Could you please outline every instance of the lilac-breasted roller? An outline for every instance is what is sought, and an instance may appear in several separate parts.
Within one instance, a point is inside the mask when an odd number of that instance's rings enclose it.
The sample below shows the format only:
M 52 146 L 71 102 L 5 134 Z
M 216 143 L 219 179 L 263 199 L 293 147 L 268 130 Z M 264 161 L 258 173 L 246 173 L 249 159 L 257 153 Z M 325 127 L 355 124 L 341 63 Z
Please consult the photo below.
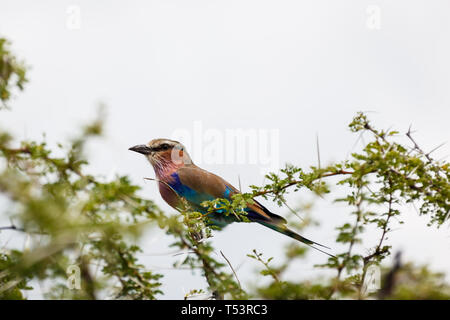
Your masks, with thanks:
M 145 155 L 153 167 L 158 180 L 159 190 L 162 197 L 170 206 L 179 211 L 183 206 L 180 196 L 184 198 L 194 210 L 202 213 L 206 213 L 207 208 L 203 207 L 201 203 L 219 198 L 230 199 L 233 194 L 239 193 L 239 191 L 221 177 L 202 169 L 194 164 L 191 159 L 184 146 L 180 143 L 176 141 L 168 139 L 154 139 L 147 144 L 137 145 L 128 149 Z M 293 238 L 329 255 L 329 254 L 313 246 L 315 245 L 324 246 L 305 238 L 289 229 L 286 226 L 287 221 L 282 217 L 271 212 L 254 199 L 254 204 L 248 204 L 246 209 L 247 217 L 251 222 L 256 222 L 267 227 Z M 226 215 L 222 212 L 218 211 L 209 214 L 211 223 L 219 228 L 222 228 L 227 225 L 238 220 L 233 214 Z

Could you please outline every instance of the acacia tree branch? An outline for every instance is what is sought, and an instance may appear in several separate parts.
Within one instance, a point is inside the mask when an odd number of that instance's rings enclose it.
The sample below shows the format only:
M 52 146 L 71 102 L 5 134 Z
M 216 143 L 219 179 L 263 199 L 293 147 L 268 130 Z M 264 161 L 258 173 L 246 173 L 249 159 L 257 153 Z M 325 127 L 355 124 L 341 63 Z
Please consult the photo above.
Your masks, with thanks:
M 0 226 L 0 231 L 5 230 L 9 230 L 26 233 L 38 234 L 43 235 L 47 235 L 48 233 L 41 231 L 30 231 L 23 228 L 20 228 L 14 225 L 9 225 L 11 226 Z
M 270 259 L 268 261 L 264 261 L 261 257 L 262 254 L 258 253 L 255 248 L 253 251 L 253 252 L 256 259 L 263 264 L 269 273 L 272 278 L 278 283 L 280 282 L 280 280 L 276 273 L 274 271 L 269 265 Z
M 416 142 L 412 136 L 411 129 L 411 124 L 406 135 L 413 144 L 414 145 L 413 149 L 417 150 L 418 152 L 426 157 L 429 163 L 430 163 L 434 160 L 428 155 L 430 154 L 425 153 L 420 147 L 417 142 Z
M 329 300 L 338 289 L 341 276 L 344 269 L 347 263 L 349 257 L 351 257 L 351 253 L 353 249 L 353 247 L 357 240 L 356 235 L 362 216 L 362 212 L 361 208 L 363 197 L 361 194 L 363 185 L 361 180 L 361 185 L 358 187 L 356 196 L 355 197 L 359 200 L 355 203 L 356 209 L 356 218 L 355 223 L 352 229 L 352 235 L 347 252 L 345 253 L 345 257 L 343 261 L 337 267 L 337 274 L 335 279 L 335 283 L 332 287 L 328 297 Z
M 23 232 L 26 232 L 25 229 L 16 227 L 15 225 L 10 225 L 12 226 L 0 226 L 0 230 L 11 230 Z
M 213 290 L 213 297 L 219 300 L 223 300 L 224 298 L 223 293 L 215 289 L 216 286 L 213 280 L 212 276 L 217 277 L 218 277 L 218 275 L 214 268 L 210 265 L 209 261 L 205 258 L 204 254 L 198 249 L 198 246 L 190 244 L 184 237 L 180 235 L 180 240 L 185 246 L 193 251 L 193 252 L 202 263 L 202 268 L 204 272 L 204 275 L 210 288 Z
M 389 193 L 387 217 L 383 224 L 382 233 L 379 241 L 373 253 L 364 257 L 363 258 L 363 267 L 360 285 L 358 293 L 359 299 L 363 298 L 361 290 L 363 286 L 365 279 L 367 270 L 367 266 L 373 258 L 381 255 L 387 251 L 381 249 L 383 243 L 386 235 L 388 231 L 388 227 L 390 219 L 394 214 L 392 206 L 394 201 L 393 196 L 393 192 L 391 189 L 392 184 L 392 180 L 389 175 L 388 184 L 389 190 L 391 190 Z
M 276 193 L 280 191 L 288 188 L 303 182 L 304 181 L 299 180 L 295 180 L 287 184 L 276 191 L 271 189 L 257 192 L 252 195 L 255 196 L 255 197 L 273 193 Z M 313 181 L 321 179 L 321 178 L 334 176 L 341 175 L 349 175 L 353 174 L 353 172 L 344 170 L 340 170 L 338 171 L 321 174 L 313 180 Z

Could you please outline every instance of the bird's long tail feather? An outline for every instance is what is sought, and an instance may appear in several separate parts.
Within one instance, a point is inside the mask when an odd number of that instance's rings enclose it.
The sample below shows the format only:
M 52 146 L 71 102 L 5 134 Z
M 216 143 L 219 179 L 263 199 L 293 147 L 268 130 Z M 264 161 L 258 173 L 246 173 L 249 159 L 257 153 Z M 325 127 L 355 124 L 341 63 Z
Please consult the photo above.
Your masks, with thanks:
M 289 229 L 285 226 L 283 225 L 281 226 L 273 224 L 263 221 L 256 221 L 259 223 L 265 226 L 283 234 L 286 235 L 303 243 L 318 251 L 323 253 L 331 257 L 335 257 L 335 256 L 322 250 L 322 249 L 316 247 L 315 245 L 328 249 L 330 249 L 330 248 L 318 243 L 308 239 L 300 235 Z

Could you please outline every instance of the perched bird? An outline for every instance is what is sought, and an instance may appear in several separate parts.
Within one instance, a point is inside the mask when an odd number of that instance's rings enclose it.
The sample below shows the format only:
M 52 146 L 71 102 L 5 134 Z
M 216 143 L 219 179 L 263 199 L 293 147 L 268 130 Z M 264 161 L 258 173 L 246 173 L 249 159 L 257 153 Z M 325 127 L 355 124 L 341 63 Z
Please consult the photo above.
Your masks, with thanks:
M 181 197 L 185 199 L 192 208 L 197 211 L 206 214 L 207 208 L 201 206 L 201 202 L 213 200 L 218 198 L 231 199 L 232 195 L 239 193 L 239 191 L 221 177 L 202 169 L 194 164 L 191 159 L 184 146 L 179 142 L 167 139 L 155 139 L 146 144 L 139 145 L 129 148 L 129 150 L 145 155 L 153 167 L 158 181 L 159 190 L 162 197 L 173 209 L 180 210 L 183 206 Z M 315 247 L 317 245 L 327 248 L 327 247 L 305 238 L 289 229 L 286 226 L 287 221 L 282 217 L 271 212 L 257 201 L 253 199 L 255 204 L 248 204 L 246 209 L 247 217 L 251 222 L 256 222 L 306 244 L 326 254 L 331 255 Z M 227 215 L 220 211 L 216 211 L 208 215 L 212 224 L 220 228 L 222 228 L 230 223 L 238 221 L 237 217 L 231 214 Z

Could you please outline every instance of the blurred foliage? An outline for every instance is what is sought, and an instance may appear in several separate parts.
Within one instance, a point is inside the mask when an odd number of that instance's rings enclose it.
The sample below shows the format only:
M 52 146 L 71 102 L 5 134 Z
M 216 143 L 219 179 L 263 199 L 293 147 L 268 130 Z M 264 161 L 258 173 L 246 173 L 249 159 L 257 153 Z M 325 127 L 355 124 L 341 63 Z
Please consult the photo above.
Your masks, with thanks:
M 409 262 L 396 272 L 395 277 L 395 283 L 392 287 L 392 291 L 386 297 L 386 299 L 409 300 L 415 299 L 416 300 L 422 300 L 426 299 L 433 300 L 446 300 L 450 299 L 450 285 L 446 282 L 444 273 L 433 272 L 426 266 L 416 266 Z
M 427 216 L 430 227 L 438 227 L 447 222 L 450 208 L 449 163 L 434 160 L 418 146 L 408 129 L 409 145 L 400 144 L 397 131 L 376 129 L 362 112 L 350 124 L 349 129 L 354 133 L 370 135 L 370 141 L 349 160 L 324 167 L 312 167 L 307 170 L 290 164 L 278 173 L 270 173 L 266 177 L 269 182 L 262 186 L 251 186 L 251 192 L 233 196 L 232 200 L 218 199 L 202 203 L 209 210 L 206 215 L 193 211 L 183 198 L 184 207 L 178 215 L 166 215 L 152 201 L 139 196 L 139 186 L 134 185 L 126 175 L 108 179 L 84 173 L 88 163 L 84 155 L 86 142 L 101 136 L 103 115 L 84 127 L 75 139 L 61 144 L 54 150 L 44 142 L 28 141 L 17 142 L 7 131 L 0 130 L 0 199 L 4 204 L 1 214 L 12 222 L 0 227 L 0 233 L 15 232 L 39 239 L 19 250 L 0 243 L 0 299 L 23 299 L 34 281 L 45 281 L 52 286 L 44 297 L 52 299 L 154 299 L 162 295 L 161 286 L 162 276 L 139 263 L 138 254 L 142 250 L 138 244 L 145 229 L 159 227 L 173 240 L 172 246 L 185 253 L 185 258 L 174 267 L 183 266 L 201 274 L 207 282 L 207 288 L 193 288 L 184 298 L 189 298 L 207 293 L 215 299 L 242 299 L 253 298 L 276 299 L 449 299 L 449 286 L 442 274 L 432 272 L 425 266 L 417 267 L 410 263 L 402 264 L 398 258 L 392 268 L 381 264 L 391 254 L 392 248 L 386 241 L 394 221 L 400 225 L 405 202 L 417 205 L 419 214 Z M 288 193 L 306 189 L 320 196 L 330 193 L 331 186 L 342 188 L 346 194 L 333 200 L 345 203 L 349 209 L 346 222 L 336 228 L 336 241 L 346 248 L 317 267 L 334 270 L 334 277 L 293 281 L 285 280 L 286 271 L 296 262 L 304 259 L 308 248 L 293 241 L 285 250 L 285 259 L 281 263 L 255 250 L 248 256 L 262 266 L 253 289 L 244 291 L 233 267 L 223 253 L 221 262 L 214 258 L 211 242 L 212 230 L 208 223 L 208 214 L 220 209 L 248 223 L 244 207 L 256 197 L 272 200 L 280 206 L 287 206 L 285 197 Z M 0 39 L 0 100 L 5 107 L 14 89 L 22 90 L 26 80 L 25 69 L 10 52 L 6 39 Z M 368 292 L 366 285 L 370 266 L 380 266 L 383 274 L 380 291 Z M 367 243 L 364 236 L 369 228 L 377 230 L 379 237 L 374 243 Z M 306 217 L 296 228 L 306 228 L 312 222 Z M 362 243 L 371 250 L 358 249 Z M 259 276 L 269 280 L 261 283 Z
M 9 47 L 9 43 L 5 38 L 0 38 L 0 108 L 7 107 L 7 103 L 11 98 L 13 89 L 16 88 L 20 90 L 23 90 L 24 85 L 27 81 L 26 74 L 26 69 L 23 63 L 19 62 L 14 55 L 10 52 Z
M 82 172 L 86 163 L 82 156 L 83 145 L 91 135 L 91 131 L 85 131 L 65 149 L 65 156 L 55 158 L 45 143 L 23 142 L 16 148 L 11 147 L 12 140 L 3 132 L 0 147 L 0 153 L 6 165 L 0 172 L 0 192 L 9 199 L 8 212 L 13 222 L 12 226 L 2 228 L 40 235 L 41 245 L 14 255 L 19 257 L 5 259 L 11 262 L 1 275 L 12 277 L 9 282 L 35 278 L 42 279 L 54 278 L 55 283 L 66 282 L 67 275 L 66 270 L 71 265 L 76 265 L 83 271 L 82 276 L 90 281 L 81 281 L 88 286 L 79 291 L 66 291 L 63 298 L 96 298 L 95 289 L 104 287 L 104 282 L 114 280 L 118 283 L 111 292 L 105 293 L 117 298 L 154 298 L 158 292 L 160 275 L 148 271 L 137 262 L 136 254 L 141 249 L 128 240 L 139 235 L 149 218 L 156 219 L 161 213 L 152 201 L 140 199 L 136 194 L 138 187 L 132 185 L 127 177 L 122 176 L 106 183 Z M 101 268 L 103 279 L 94 277 L 94 266 Z M 7 287 L 2 287 L 0 294 L 9 294 Z

